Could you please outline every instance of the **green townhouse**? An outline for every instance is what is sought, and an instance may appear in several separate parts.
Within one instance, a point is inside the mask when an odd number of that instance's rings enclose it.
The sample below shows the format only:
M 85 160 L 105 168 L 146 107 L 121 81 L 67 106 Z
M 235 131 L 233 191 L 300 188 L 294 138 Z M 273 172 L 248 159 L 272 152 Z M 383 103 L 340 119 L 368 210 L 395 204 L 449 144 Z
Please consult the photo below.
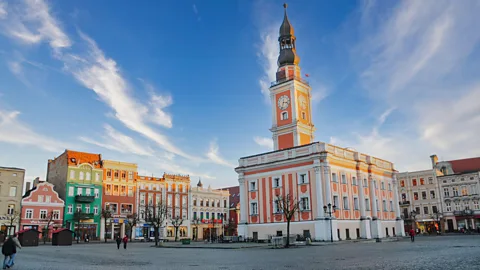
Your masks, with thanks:
M 99 239 L 102 202 L 102 187 L 103 173 L 101 155 L 69 150 L 65 150 L 65 152 L 56 158 L 48 161 L 47 178 L 47 182 L 54 184 L 55 188 L 59 195 L 65 202 L 64 218 L 63 223 L 64 227 L 74 231 L 79 238 L 83 241 L 87 236 L 91 240 Z

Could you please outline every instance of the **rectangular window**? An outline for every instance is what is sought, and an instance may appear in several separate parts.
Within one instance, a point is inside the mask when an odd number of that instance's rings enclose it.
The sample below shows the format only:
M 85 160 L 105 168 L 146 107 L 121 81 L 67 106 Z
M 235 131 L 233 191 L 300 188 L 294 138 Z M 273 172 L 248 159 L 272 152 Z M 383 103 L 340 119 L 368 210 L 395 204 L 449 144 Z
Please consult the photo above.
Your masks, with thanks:
M 273 186 L 276 188 L 280 187 L 281 183 L 280 182 L 280 178 L 274 178 L 273 181 Z
M 367 179 L 364 179 L 363 182 L 364 187 L 368 187 L 368 183 Z
M 79 180 L 84 180 L 84 172 L 79 172 Z
M 359 210 L 359 203 L 358 198 L 355 197 L 354 200 L 354 210 Z
M 119 193 L 119 186 L 117 185 L 113 185 L 113 195 L 117 195 L 118 197 Z
M 301 210 L 307 210 L 311 209 L 309 207 L 309 198 L 307 197 L 303 197 L 302 199 L 301 197 L 300 206 Z
M 44 202 L 44 196 L 42 195 L 38 195 L 38 199 L 37 199 L 39 203 L 40 203 Z
M 405 187 L 405 182 L 406 181 L 402 180 L 400 182 L 401 187 Z
M 107 203 L 107 207 L 112 213 L 113 214 L 117 214 L 118 208 L 118 207 L 117 203 L 109 203 L 108 205 Z
M 257 215 L 258 213 L 258 206 L 256 202 L 252 202 L 254 203 L 251 203 L 251 215 Z
M 105 194 L 107 195 L 111 195 L 112 193 L 112 185 L 108 184 L 107 183 L 105 190 Z
M 91 190 L 91 188 L 86 188 L 85 191 L 85 195 L 90 196 Z
M 383 211 L 386 212 L 387 212 L 387 205 L 386 200 L 383 200 L 382 205 L 383 203 Z
M 422 191 L 422 200 L 426 200 L 427 198 L 427 193 L 424 191 Z
M 420 185 L 425 185 L 425 181 L 424 178 L 420 178 Z
M 70 214 L 74 213 L 73 212 L 73 205 L 69 204 L 71 205 L 68 205 L 68 209 L 67 213 Z
M 114 178 L 117 179 L 118 179 L 119 175 L 119 174 L 118 170 L 115 170 L 114 173 Z
M 40 210 L 40 219 L 44 219 L 43 220 L 47 219 L 47 210 Z
M 85 213 L 88 213 L 86 214 L 90 213 L 90 205 L 87 204 L 85 207 Z
M 366 211 L 370 211 L 370 206 L 371 208 L 370 204 L 369 199 L 365 199 L 365 207 Z
M 98 215 L 98 206 L 94 206 L 94 215 Z
M 432 206 L 432 213 L 438 213 L 438 211 L 437 206 Z
M 17 188 L 16 186 L 12 186 L 11 188 L 10 186 L 9 195 L 11 197 L 16 197 L 17 193 Z
M 133 205 L 131 204 L 121 204 L 121 213 L 124 214 L 131 214 L 133 210 Z
M 52 202 L 51 201 L 51 196 L 46 196 L 45 198 L 45 202 L 48 203 Z
M 393 201 L 388 202 L 390 203 L 390 211 L 393 212 L 394 210 L 393 205 Z
M 429 184 L 433 184 L 433 179 L 434 178 L 430 177 L 428 179 Z
M 79 203 L 76 207 L 76 212 L 81 212 L 82 210 L 82 205 L 80 204 Z
M 418 192 L 414 192 L 414 200 L 418 200 L 419 199 L 418 194 Z
M 255 191 L 256 189 L 256 182 L 250 182 L 250 189 L 251 191 Z
M 307 179 L 307 175 L 305 174 L 300 174 L 300 184 L 304 184 L 308 182 Z
M 447 212 L 451 212 L 452 211 L 451 204 L 450 202 L 446 202 L 446 210 Z
M 126 187 L 127 186 L 123 185 L 121 187 L 121 196 L 126 196 L 127 195 L 126 191 Z
M 301 115 L 302 115 L 302 119 L 304 119 L 305 121 L 306 117 L 306 113 L 304 112 L 302 112 Z
M 352 177 L 352 185 L 357 185 L 356 177 Z
M 424 207 L 423 211 L 424 209 L 424 214 L 427 215 L 428 215 L 428 207 Z
M 193 212 L 193 220 L 196 220 L 197 218 L 197 212 Z
M 391 191 L 392 189 L 392 187 L 391 183 L 388 183 L 388 190 Z
M 436 198 L 435 193 L 434 189 L 433 191 L 432 189 L 430 192 L 430 197 L 431 199 L 435 199 Z
M 207 212 L 205 213 L 206 217 L 207 221 L 210 217 L 210 213 L 208 212 Z
M 413 186 L 417 186 L 417 180 L 416 179 L 412 179 L 412 184 Z
M 72 186 L 70 186 L 68 191 L 68 195 L 70 196 L 74 196 L 74 187 Z
M 121 173 L 122 179 L 125 179 L 126 177 L 126 173 L 124 172 Z
M 460 211 L 461 209 L 461 207 L 460 202 L 455 202 L 455 209 L 456 211 Z
M 349 209 L 348 197 L 343 197 L 343 209 Z
M 74 180 L 75 178 L 75 171 L 71 170 L 70 173 L 70 179 Z
M 375 201 L 376 209 L 377 212 L 380 211 L 378 199 Z
M 343 174 L 341 175 L 342 183 L 343 184 L 347 184 L 346 176 Z
M 444 196 L 446 197 L 450 197 L 449 192 L 449 188 L 444 188 Z
M 288 118 L 288 112 L 282 112 L 281 115 L 281 120 L 287 120 Z
M 28 219 L 32 219 L 33 215 L 33 210 L 31 209 L 27 209 L 26 211 L 25 218 Z
M 334 195 L 336 196 L 333 196 L 333 206 L 338 208 L 339 206 L 339 201 L 338 196 Z
M 97 188 L 94 189 L 95 195 L 94 193 L 95 197 L 95 198 L 99 198 L 99 189 Z
M 131 172 L 128 172 L 128 178 L 129 180 L 133 180 L 133 172 L 129 171 Z
M 466 188 L 466 186 L 462 186 L 461 193 L 462 191 L 462 196 L 468 196 L 467 186 Z
M 224 206 L 222 207 L 227 208 L 227 200 L 224 200 Z
M 474 206 L 474 210 L 479 210 L 479 201 L 478 200 L 474 200 L 473 202 Z
M 134 193 L 133 190 L 133 186 L 128 186 L 128 195 L 129 197 L 133 197 Z
M 384 190 L 385 190 L 385 184 L 382 180 L 381 185 L 381 189 Z
M 10 215 L 14 215 L 15 211 L 15 205 L 13 204 L 9 204 L 7 208 L 7 214 Z
M 172 206 L 172 194 L 169 194 L 167 200 L 168 200 L 167 203 L 168 206 Z
M 145 205 L 145 193 L 140 193 L 140 205 L 143 205 L 141 206 Z
M 453 192 L 453 196 L 455 197 L 459 196 L 458 187 L 452 187 Z
M 60 211 L 58 210 L 54 210 L 52 214 L 53 214 L 53 220 L 59 220 L 60 218 Z
M 332 182 L 338 182 L 337 176 L 336 173 L 332 173 Z
M 280 206 L 281 201 L 279 200 L 275 200 L 274 203 L 274 213 L 281 213 L 281 204 Z
M 421 214 L 420 211 L 420 207 L 415 207 L 415 211 L 417 214 Z
M 95 173 L 95 181 L 98 181 L 96 182 L 100 181 L 100 174 L 99 173 Z
M 206 207 L 210 207 L 210 203 L 209 199 L 205 199 L 205 203 Z
M 200 212 L 200 219 L 203 220 L 204 218 L 204 212 Z M 207 216 L 207 218 L 208 218 L 208 217 Z
M 90 172 L 87 172 L 86 175 L 86 180 L 89 181 L 91 180 L 91 176 Z
M 77 187 L 77 195 L 82 195 L 83 193 L 83 188 L 79 187 Z

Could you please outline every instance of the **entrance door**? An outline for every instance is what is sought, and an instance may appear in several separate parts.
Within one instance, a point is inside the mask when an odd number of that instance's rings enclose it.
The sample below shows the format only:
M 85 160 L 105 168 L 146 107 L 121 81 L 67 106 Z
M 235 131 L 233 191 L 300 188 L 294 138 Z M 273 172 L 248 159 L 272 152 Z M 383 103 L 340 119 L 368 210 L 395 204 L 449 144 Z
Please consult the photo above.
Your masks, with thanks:
M 357 239 L 360 239 L 360 230 L 358 227 L 356 230 L 356 235 Z
M 453 220 L 449 219 L 447 221 L 447 227 L 448 227 L 447 231 L 449 232 L 453 232 L 454 228 L 453 224 Z
M 349 229 L 346 229 L 346 239 L 349 240 L 350 238 L 350 236 Z
M 388 228 L 385 228 L 386 232 L 386 237 L 390 236 L 389 235 L 389 233 Z
M 258 240 L 258 232 L 253 232 L 253 241 L 257 242 Z

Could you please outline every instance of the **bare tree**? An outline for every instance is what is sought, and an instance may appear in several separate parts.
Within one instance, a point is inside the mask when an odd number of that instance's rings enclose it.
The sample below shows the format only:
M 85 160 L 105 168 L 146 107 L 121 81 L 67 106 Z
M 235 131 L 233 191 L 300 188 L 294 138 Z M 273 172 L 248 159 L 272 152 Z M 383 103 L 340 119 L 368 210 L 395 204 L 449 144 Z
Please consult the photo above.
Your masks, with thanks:
M 77 225 L 76 235 L 76 239 L 77 243 L 79 243 L 80 235 L 80 227 L 82 219 L 82 211 L 83 210 L 79 209 L 74 213 L 73 219 L 74 221 Z
M 17 223 L 18 220 L 20 220 L 20 212 L 19 212 L 15 210 L 12 213 L 7 215 L 9 222 L 8 235 L 11 235 L 11 228 L 13 228 L 15 227 L 14 224 Z
M 182 217 L 180 212 L 176 213 L 177 212 L 172 209 L 172 212 L 170 216 L 170 220 L 172 225 L 174 228 L 175 237 L 175 241 L 179 240 L 178 239 L 178 233 L 179 227 L 183 224 L 184 220 Z M 179 208 L 178 208 L 174 210 L 179 210 Z
M 167 206 L 162 200 L 155 205 L 146 205 L 144 210 L 146 222 L 150 224 L 154 227 L 155 245 L 156 246 L 158 246 L 159 238 L 159 228 L 163 226 L 167 218 L 168 210 Z
M 277 210 L 284 214 L 283 215 L 287 223 L 287 238 L 285 247 L 288 248 L 290 245 L 289 239 L 290 235 L 290 223 L 296 213 L 299 211 L 300 207 L 300 202 L 290 194 L 288 194 L 284 196 L 278 195 L 277 196 L 274 203 L 276 204 Z
M 137 213 L 131 213 L 133 214 L 128 214 L 126 219 L 128 222 L 126 223 L 127 229 L 129 232 L 130 239 L 132 242 L 133 230 L 136 226 L 136 225 L 139 221 L 139 218 Z
M 439 233 L 443 232 L 441 230 L 441 221 L 443 216 L 442 215 L 442 214 L 437 211 L 438 212 L 434 212 L 431 216 L 431 217 L 436 223 L 438 227 L 438 233 Z
M 46 226 L 43 231 L 43 237 L 44 245 L 48 239 L 49 235 L 50 224 L 52 224 L 54 219 L 54 212 L 52 209 L 47 215 L 44 220 L 47 223 Z
M 107 209 L 102 209 L 101 213 L 101 217 L 104 219 L 104 241 L 107 242 L 107 220 L 111 218 L 112 216 L 112 211 L 110 209 L 106 208 Z

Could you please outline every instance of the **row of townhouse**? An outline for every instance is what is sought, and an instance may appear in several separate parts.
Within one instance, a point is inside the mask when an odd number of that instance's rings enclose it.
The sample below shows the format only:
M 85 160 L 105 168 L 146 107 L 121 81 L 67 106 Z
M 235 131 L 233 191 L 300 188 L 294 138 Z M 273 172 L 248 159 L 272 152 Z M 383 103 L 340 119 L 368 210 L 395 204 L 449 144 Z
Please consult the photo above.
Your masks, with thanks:
M 409 231 L 412 227 L 421 232 L 428 233 L 437 231 L 448 232 L 466 230 L 480 230 L 480 158 L 473 158 L 445 161 L 438 161 L 437 155 L 431 155 L 431 161 L 432 165 L 431 169 L 411 172 L 403 172 L 398 175 L 400 186 L 398 190 L 399 194 L 402 217 L 405 221 L 405 229 Z

